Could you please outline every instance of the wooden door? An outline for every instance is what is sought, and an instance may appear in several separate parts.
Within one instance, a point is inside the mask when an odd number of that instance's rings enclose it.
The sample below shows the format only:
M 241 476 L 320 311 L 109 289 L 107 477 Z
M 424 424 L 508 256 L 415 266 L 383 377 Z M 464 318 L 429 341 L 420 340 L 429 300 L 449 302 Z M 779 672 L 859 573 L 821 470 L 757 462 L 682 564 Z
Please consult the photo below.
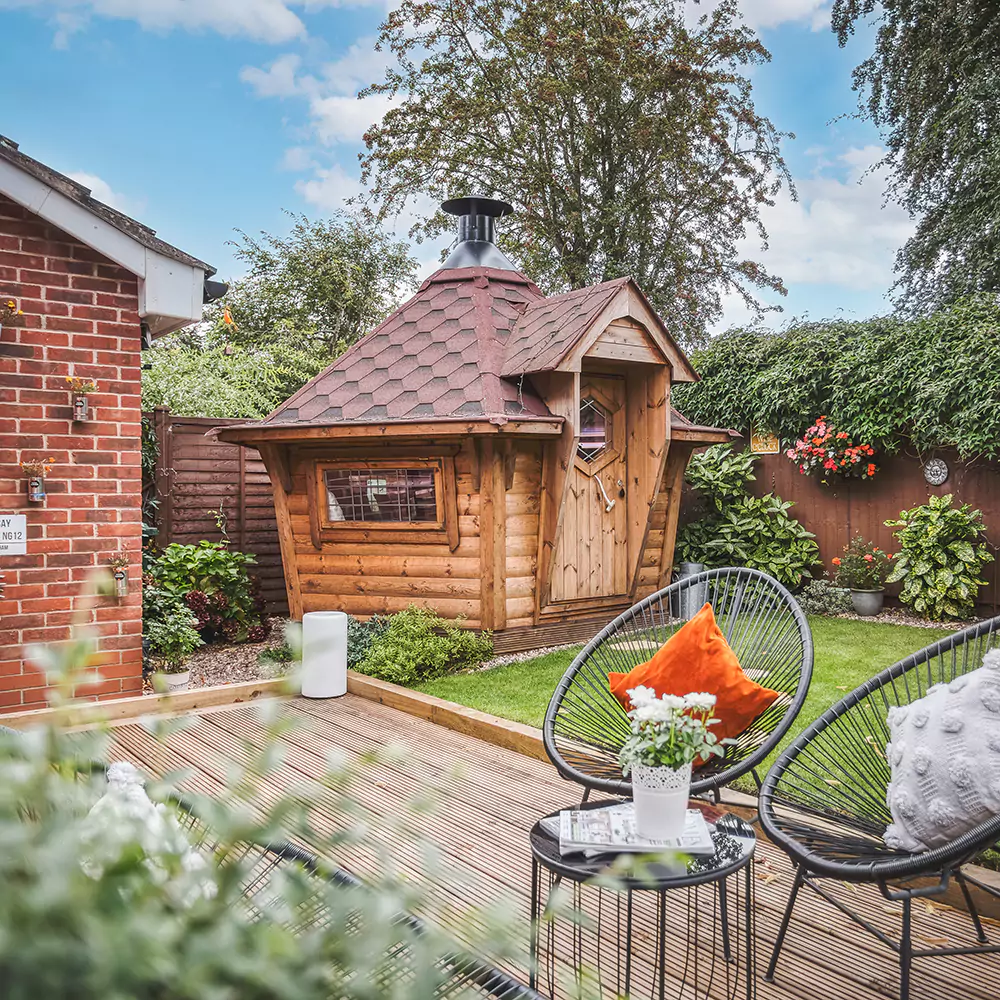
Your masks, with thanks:
M 555 602 L 598 599 L 626 595 L 628 588 L 626 438 L 626 383 L 623 377 L 584 374 L 581 381 L 579 421 L 579 443 L 572 467 L 558 545 L 552 569 L 551 600 Z

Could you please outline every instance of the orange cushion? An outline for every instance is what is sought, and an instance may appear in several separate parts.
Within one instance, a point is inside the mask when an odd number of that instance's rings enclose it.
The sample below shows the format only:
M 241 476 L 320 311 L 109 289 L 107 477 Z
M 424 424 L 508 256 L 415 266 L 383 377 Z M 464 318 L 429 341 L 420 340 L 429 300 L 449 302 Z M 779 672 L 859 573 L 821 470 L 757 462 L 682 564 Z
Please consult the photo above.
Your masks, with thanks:
M 608 676 L 611 692 L 627 711 L 631 708 L 628 691 L 639 685 L 650 687 L 658 694 L 683 695 L 692 692 L 707 692 L 717 696 L 715 716 L 721 721 L 711 727 L 718 740 L 737 737 L 779 697 L 780 693 L 761 686 L 747 677 L 716 622 L 711 604 L 707 604 L 683 626 L 646 662 L 635 667 L 628 674 L 611 672 Z

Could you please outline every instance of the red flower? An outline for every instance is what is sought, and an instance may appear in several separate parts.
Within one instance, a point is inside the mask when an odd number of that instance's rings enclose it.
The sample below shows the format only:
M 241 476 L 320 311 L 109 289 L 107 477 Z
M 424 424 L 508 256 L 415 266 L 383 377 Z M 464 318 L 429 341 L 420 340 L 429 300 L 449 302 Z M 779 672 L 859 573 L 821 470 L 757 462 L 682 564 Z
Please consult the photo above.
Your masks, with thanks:
M 873 560 L 873 555 L 871 554 L 866 554 L 864 557 L 865 561 L 870 562 L 874 561 Z
M 841 559 L 838 557 L 836 557 L 832 559 L 832 564 L 836 566 L 840 566 L 841 564 Z
M 869 477 L 873 477 L 876 471 L 876 466 L 872 463 L 870 463 L 867 468 L 867 473 Z

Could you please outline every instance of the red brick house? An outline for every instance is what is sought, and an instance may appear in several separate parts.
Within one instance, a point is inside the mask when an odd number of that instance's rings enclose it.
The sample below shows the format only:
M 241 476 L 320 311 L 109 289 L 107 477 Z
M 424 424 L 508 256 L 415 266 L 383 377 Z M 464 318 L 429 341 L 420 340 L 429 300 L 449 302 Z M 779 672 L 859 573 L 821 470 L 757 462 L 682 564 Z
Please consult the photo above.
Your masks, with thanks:
M 40 707 L 45 699 L 45 676 L 24 657 L 25 644 L 66 640 L 74 622 L 88 622 L 101 638 L 97 665 L 104 679 L 80 692 L 91 697 L 115 697 L 141 692 L 141 474 L 140 349 L 148 339 L 200 320 L 204 303 L 224 291 L 210 266 L 160 240 L 151 229 L 92 198 L 88 189 L 18 151 L 16 143 L 0 136 L 0 577 L 0 712 Z M 124 598 L 91 596 L 88 582 L 114 551 L 127 551 L 129 592 Z M 52 459 L 44 502 L 30 502 L 22 462 Z M 70 377 L 95 381 L 86 421 L 74 420 Z M 19 538 L 22 515 L 27 538 Z

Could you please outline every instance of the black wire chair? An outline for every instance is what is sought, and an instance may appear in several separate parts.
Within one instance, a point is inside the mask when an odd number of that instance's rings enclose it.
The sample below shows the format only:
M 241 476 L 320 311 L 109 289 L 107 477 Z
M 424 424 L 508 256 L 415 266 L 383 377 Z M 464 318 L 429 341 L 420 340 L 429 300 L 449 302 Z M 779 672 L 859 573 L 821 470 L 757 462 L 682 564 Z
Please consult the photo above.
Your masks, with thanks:
M 234 847 L 228 843 L 218 855 L 224 864 L 241 864 L 245 873 L 241 887 L 250 912 L 254 916 L 265 906 L 270 897 L 269 882 L 283 866 L 299 866 L 317 880 L 317 890 L 312 899 L 298 899 L 290 927 L 297 932 L 330 924 L 319 879 L 355 892 L 370 892 L 363 882 L 344 869 L 328 864 L 309 852 L 287 841 L 261 844 L 247 841 Z M 440 981 L 435 994 L 436 1000 L 471 997 L 491 998 L 495 1000 L 542 1000 L 541 995 L 505 972 L 476 956 L 457 948 L 454 952 L 444 955 L 439 962 Z M 193 803 L 183 796 L 175 795 L 171 798 L 178 807 L 179 816 L 200 850 L 216 854 L 211 829 L 202 822 Z M 386 974 L 402 980 L 410 975 L 410 957 L 405 944 L 393 948 Z M 400 913 L 395 918 L 407 925 L 417 937 L 425 932 L 425 925 L 414 914 Z
M 800 710 L 808 691 L 813 665 L 813 643 L 807 620 L 792 595 L 776 579 L 749 568 L 713 569 L 679 581 L 640 602 L 607 625 L 575 658 L 552 695 L 544 720 L 543 735 L 546 752 L 562 776 L 585 786 L 584 802 L 592 790 L 630 797 L 632 783 L 622 776 L 618 755 L 631 730 L 627 714 L 609 690 L 608 672 L 626 672 L 649 659 L 660 646 L 707 602 L 711 603 L 718 624 L 749 678 L 782 694 L 724 753 L 693 772 L 692 794 L 712 793 L 718 802 L 719 789 L 748 772 L 761 787 L 755 768 L 772 752 Z
M 888 848 L 881 837 L 892 818 L 885 798 L 891 774 L 884 750 L 890 736 L 886 717 L 890 707 L 907 704 L 923 696 L 933 684 L 949 681 L 981 666 L 984 653 L 1000 643 L 1000 616 L 958 632 L 902 660 L 870 680 L 828 710 L 787 748 L 767 774 L 759 800 L 761 822 L 767 834 L 796 863 L 796 873 L 765 980 L 772 981 L 799 889 L 805 884 L 899 954 L 901 999 L 909 996 L 911 962 L 916 957 L 997 952 L 1000 944 L 989 944 L 967 884 L 971 884 L 1000 899 L 1000 893 L 961 870 L 963 865 L 1000 839 L 1000 815 L 978 826 L 948 845 L 924 852 L 909 853 Z M 974 925 L 978 945 L 966 947 L 912 947 L 911 900 L 944 893 L 952 876 L 960 887 Z M 817 883 L 820 878 L 876 885 L 888 900 L 902 902 L 902 923 L 899 939 L 892 939 Z M 913 879 L 935 877 L 935 883 L 909 884 Z

